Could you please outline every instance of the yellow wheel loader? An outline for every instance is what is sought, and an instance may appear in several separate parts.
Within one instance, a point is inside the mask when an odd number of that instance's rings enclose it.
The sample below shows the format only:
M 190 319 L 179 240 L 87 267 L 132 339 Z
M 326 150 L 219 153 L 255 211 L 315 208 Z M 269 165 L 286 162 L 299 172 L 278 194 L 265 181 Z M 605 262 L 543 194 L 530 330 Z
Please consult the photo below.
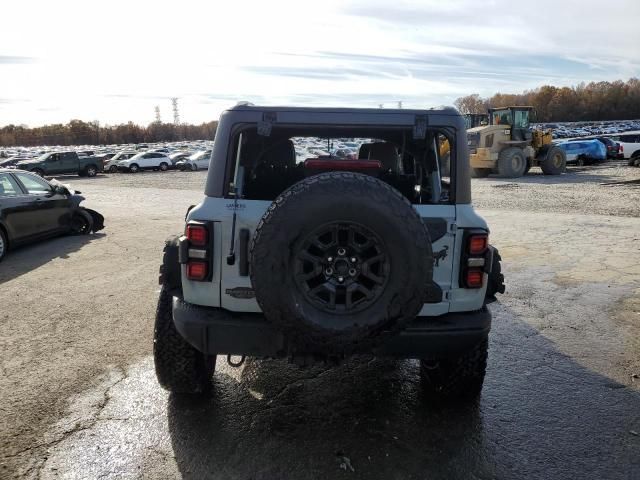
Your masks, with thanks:
M 564 151 L 552 144 L 552 135 L 550 131 L 532 130 L 530 126 L 530 114 L 533 108 L 528 106 L 511 106 L 507 107 L 489 109 L 489 124 L 485 126 L 478 126 L 467 130 L 467 137 L 470 155 L 471 176 L 477 178 L 486 177 L 491 173 L 496 173 L 503 178 L 513 178 L 525 175 L 532 166 L 539 166 L 545 175 L 558 175 L 566 171 L 566 155 Z
M 450 146 L 448 140 L 443 136 L 441 136 L 441 141 L 439 147 L 439 155 L 442 160 L 442 170 L 441 174 L 444 176 L 450 176 Z M 468 129 L 488 124 L 488 114 L 480 114 L 474 113 L 472 114 L 464 114 L 465 128 Z

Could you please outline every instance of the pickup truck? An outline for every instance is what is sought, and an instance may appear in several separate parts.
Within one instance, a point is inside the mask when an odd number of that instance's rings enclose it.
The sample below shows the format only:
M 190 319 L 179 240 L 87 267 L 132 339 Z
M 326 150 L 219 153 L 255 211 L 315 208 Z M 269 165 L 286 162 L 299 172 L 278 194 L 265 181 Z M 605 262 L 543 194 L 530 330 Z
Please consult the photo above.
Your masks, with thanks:
M 72 151 L 68 152 L 55 152 L 45 153 L 36 159 L 23 161 L 16 164 L 15 168 L 33 172 L 41 176 L 76 173 L 80 176 L 95 177 L 97 173 L 103 169 L 103 161 L 95 157 L 79 157 L 77 153 Z

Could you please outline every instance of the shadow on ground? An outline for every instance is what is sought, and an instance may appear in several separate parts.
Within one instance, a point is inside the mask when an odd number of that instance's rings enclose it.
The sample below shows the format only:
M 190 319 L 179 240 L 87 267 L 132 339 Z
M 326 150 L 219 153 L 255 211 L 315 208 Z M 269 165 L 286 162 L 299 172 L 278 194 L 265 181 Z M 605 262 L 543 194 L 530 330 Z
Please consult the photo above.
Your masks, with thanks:
M 256 479 L 301 478 L 459 479 L 478 478 L 520 478 L 539 479 L 586 478 L 628 479 L 640 477 L 640 393 L 591 371 L 559 352 L 554 344 L 510 313 L 504 306 L 493 307 L 494 323 L 488 373 L 481 401 L 471 405 L 432 406 L 422 397 L 416 361 L 355 358 L 338 367 L 301 369 L 280 361 L 249 361 L 238 380 L 217 372 L 215 379 L 216 392 L 209 400 L 195 401 L 171 394 L 168 405 L 168 419 L 173 451 L 181 474 L 186 478 L 247 478 Z
M 103 232 L 86 235 L 72 235 L 62 236 L 46 240 L 33 244 L 10 250 L 5 258 L 0 265 L 0 284 L 12 280 L 41 266 L 55 259 L 66 259 L 70 254 L 79 250 L 86 244 L 106 236 Z

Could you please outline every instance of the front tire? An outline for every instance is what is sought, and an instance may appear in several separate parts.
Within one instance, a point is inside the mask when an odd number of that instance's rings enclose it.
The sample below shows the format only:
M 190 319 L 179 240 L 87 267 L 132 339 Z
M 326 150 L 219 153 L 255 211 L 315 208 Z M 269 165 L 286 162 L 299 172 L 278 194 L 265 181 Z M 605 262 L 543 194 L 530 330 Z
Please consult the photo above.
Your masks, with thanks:
M 137 173 L 139 170 L 140 169 L 138 165 L 134 163 L 130 165 L 129 170 L 132 173 Z
M 210 391 L 212 378 L 215 368 L 216 357 L 203 354 L 186 341 L 175 328 L 172 315 L 172 296 L 167 286 L 163 285 L 161 289 L 156 312 L 154 335 L 154 346 L 153 351 L 156 375 L 159 383 L 163 388 L 173 393 L 188 394 L 202 394 Z
M 566 153 L 561 148 L 553 147 L 549 149 L 544 160 L 540 164 L 541 169 L 545 175 L 559 175 L 566 171 Z
M 159 166 L 160 171 L 164 172 L 168 170 L 168 164 L 164 162 L 162 162 Z
M 117 173 L 118 171 L 118 167 L 115 165 L 111 165 L 113 166 L 109 167 L 109 172 L 112 173 Z
M 498 171 L 500 176 L 504 178 L 515 178 L 523 176 L 526 169 L 527 161 L 521 148 L 515 147 L 511 147 L 500 152 L 498 162 Z
M 74 213 L 71 222 L 71 230 L 73 234 L 78 235 L 85 235 L 90 233 L 93 228 L 93 219 L 90 214 L 83 210 L 79 210 Z
M 8 243 L 7 238 L 3 230 L 0 227 L 0 262 L 5 257 L 8 250 Z
M 420 363 L 420 369 L 423 391 L 427 398 L 434 401 L 454 400 L 465 401 L 472 401 L 480 395 L 482 388 L 486 370 L 488 351 L 488 339 L 486 337 L 474 346 L 456 357 L 446 358 L 436 358 L 422 359 Z

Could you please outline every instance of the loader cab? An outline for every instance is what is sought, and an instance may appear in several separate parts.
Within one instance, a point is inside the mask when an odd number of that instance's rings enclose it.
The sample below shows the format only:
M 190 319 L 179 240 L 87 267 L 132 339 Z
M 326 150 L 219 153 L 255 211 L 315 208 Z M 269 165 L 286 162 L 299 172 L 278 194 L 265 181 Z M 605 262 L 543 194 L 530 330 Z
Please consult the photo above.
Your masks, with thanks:
M 475 113 L 471 114 L 464 114 L 465 127 L 467 130 L 475 127 L 484 126 L 489 124 L 489 119 L 487 114 L 478 114 Z
M 530 117 L 534 107 L 526 106 L 510 106 L 512 107 L 494 108 L 488 109 L 490 125 L 505 126 L 505 134 L 508 127 L 511 141 L 531 142 L 533 136 L 530 124 Z

